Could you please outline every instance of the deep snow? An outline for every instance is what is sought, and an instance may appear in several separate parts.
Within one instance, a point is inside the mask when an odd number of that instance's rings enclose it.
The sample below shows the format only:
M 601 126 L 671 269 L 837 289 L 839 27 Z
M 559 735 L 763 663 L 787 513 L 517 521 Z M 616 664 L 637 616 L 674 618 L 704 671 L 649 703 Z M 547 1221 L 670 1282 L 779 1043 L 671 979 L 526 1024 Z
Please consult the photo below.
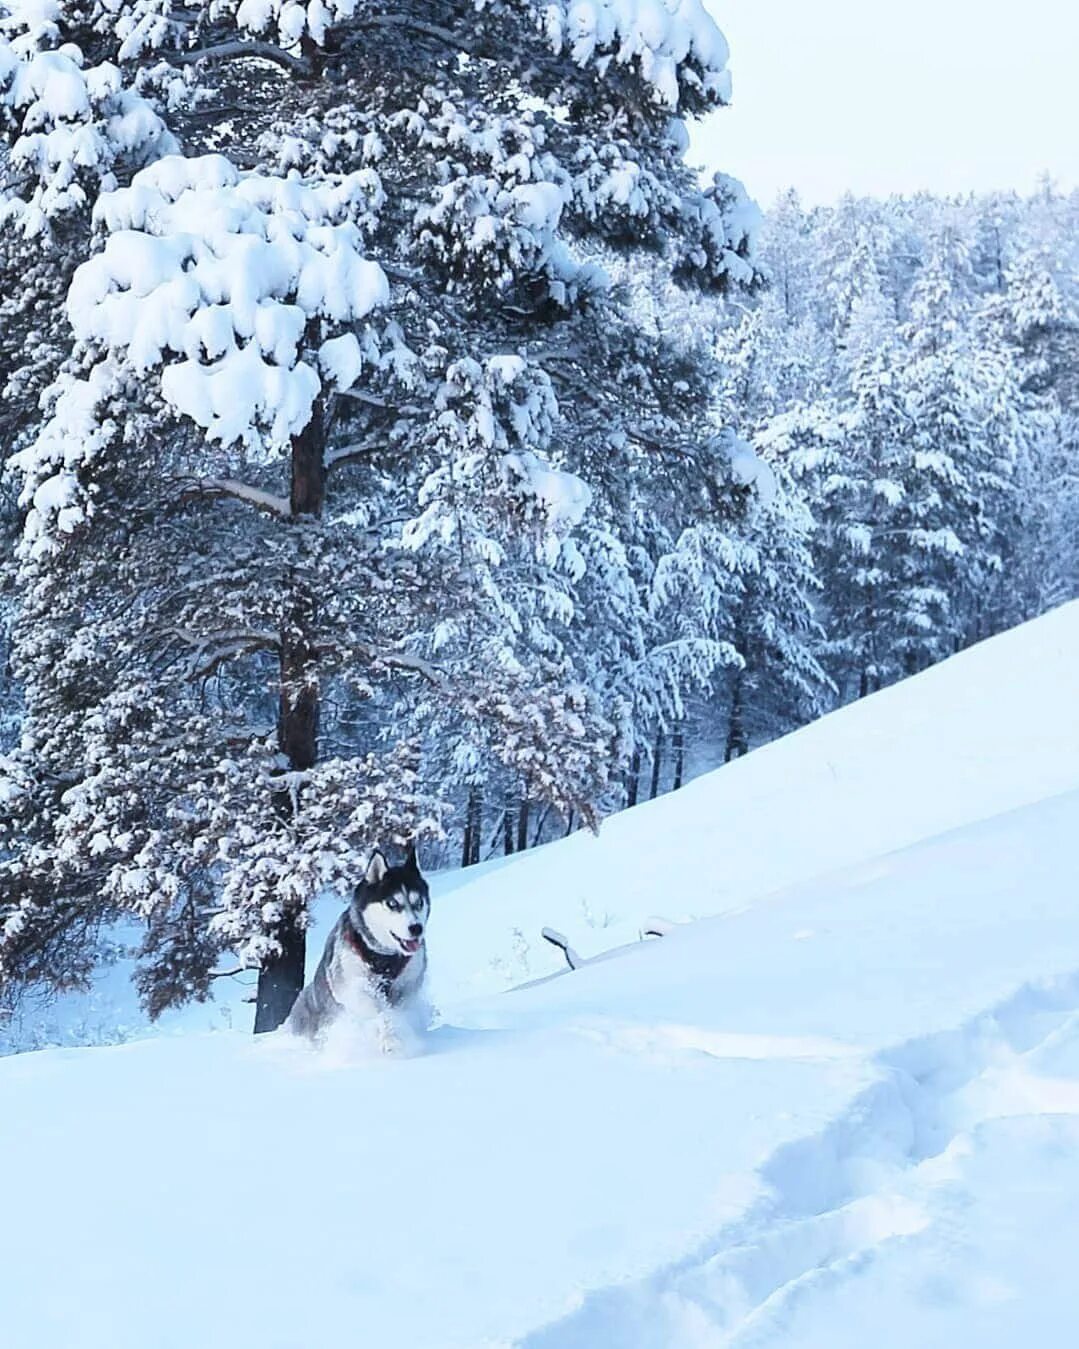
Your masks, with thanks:
M 6 1158 L 0 1243 L 0 1313 L 5 1349 L 310 1349 L 318 1345 L 394 1343 L 404 1349 L 585 1349 L 771 1345 L 803 1349 L 1070 1346 L 1078 1303 L 1068 1259 L 1079 1234 L 1079 912 L 1073 844 L 1079 830 L 1079 717 L 1073 700 L 1079 605 L 1071 605 L 607 824 L 597 841 L 581 836 L 437 888 L 430 959 L 444 1019 L 416 1058 L 334 1062 L 281 1040 L 189 1031 L 103 1049 L 52 1049 L 0 1060 L 0 1156 Z M 554 978 L 562 958 L 538 939 L 544 922 L 564 930 L 583 955 L 631 946 Z M 649 913 L 697 920 L 658 940 L 633 940 Z

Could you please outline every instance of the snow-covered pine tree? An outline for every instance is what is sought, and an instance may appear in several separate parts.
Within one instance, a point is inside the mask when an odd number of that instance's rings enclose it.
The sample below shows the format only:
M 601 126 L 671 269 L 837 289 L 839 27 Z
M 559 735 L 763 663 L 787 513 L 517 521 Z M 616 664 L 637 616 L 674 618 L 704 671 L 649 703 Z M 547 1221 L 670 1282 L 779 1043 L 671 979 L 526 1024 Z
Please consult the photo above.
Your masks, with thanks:
M 1007 517 L 1011 512 L 1015 469 L 1022 453 L 1021 394 L 1016 368 L 1007 347 L 976 321 L 975 290 L 968 243 L 961 230 L 951 223 L 935 232 L 910 296 L 910 318 L 903 330 L 903 360 L 898 380 L 910 421 L 911 456 L 904 495 L 894 527 L 906 530 L 902 538 L 912 544 L 909 584 L 911 623 L 926 635 L 910 643 L 903 659 L 908 669 L 918 669 L 962 646 L 1000 629 L 999 595 Z M 923 586 L 944 595 L 944 604 L 917 618 L 918 596 Z
M 62 303 L 75 266 L 88 249 L 91 207 L 99 189 L 175 146 L 159 116 L 135 91 L 122 89 L 114 67 L 89 64 L 62 42 L 52 5 L 15 5 L 0 13 L 0 206 L 0 471 L 39 421 L 39 397 L 53 379 L 70 343 Z M 0 751 L 16 736 L 15 721 L 20 700 L 11 671 L 9 644 L 15 586 L 14 541 L 19 531 L 18 490 L 15 475 L 4 473 L 0 486 Z
M 741 662 L 731 667 L 721 689 L 720 712 L 724 722 L 720 738 L 725 762 L 746 752 L 752 743 L 763 743 L 813 718 L 824 709 L 834 690 L 818 659 L 823 632 L 816 618 L 820 588 L 810 547 L 814 522 L 800 482 L 795 481 L 785 457 L 787 437 L 769 438 L 770 426 L 781 409 L 809 404 L 820 391 L 825 365 L 823 347 L 807 314 L 791 316 L 786 295 L 774 291 L 720 336 L 717 354 L 723 372 L 724 419 L 740 432 L 762 462 L 762 486 L 749 516 L 736 574 L 737 595 L 728 620 Z
M 758 443 L 787 466 L 806 497 L 814 522 L 814 568 L 823 588 L 818 613 L 826 632 L 819 654 L 843 701 L 872 691 L 893 676 L 889 668 L 891 568 L 893 564 L 890 515 L 902 497 L 902 443 L 906 430 L 905 414 L 894 388 L 897 337 L 891 304 L 884 294 L 872 255 L 863 250 L 860 270 L 849 275 L 849 310 L 843 325 L 843 336 L 830 355 L 828 372 L 811 395 L 774 415 L 759 429 Z
M 1009 625 L 1079 595 L 1079 320 L 1079 288 L 1062 234 L 1037 240 L 1019 235 L 1005 259 L 1001 294 L 994 297 L 985 314 L 986 341 L 1002 343 L 1013 359 L 1020 390 L 1016 397 L 1024 432 L 1017 459 L 1013 512 L 1007 524 L 1000 604 L 1001 621 Z
M 31 235 L 70 198 L 94 217 L 97 250 L 76 272 L 67 307 L 74 338 L 43 424 L 18 455 L 25 511 L 14 663 L 27 702 L 23 740 L 5 766 L 3 975 L 84 977 L 99 925 L 120 910 L 148 923 L 140 983 L 151 1011 L 206 991 L 222 949 L 260 969 L 257 1028 L 278 1024 L 302 980 L 307 907 L 321 888 L 351 879 L 366 848 L 431 826 L 422 736 L 433 717 L 476 723 L 522 792 L 589 813 L 611 763 L 612 726 L 579 664 L 583 551 L 573 538 L 592 501 L 605 525 L 619 514 L 604 504 L 625 473 L 701 491 L 693 447 L 701 410 L 695 390 L 672 385 L 663 339 L 642 332 L 593 259 L 594 250 L 649 249 L 673 275 L 718 288 L 751 281 L 749 211 L 739 186 L 721 177 L 704 193 L 684 165 L 684 119 L 727 101 L 726 44 L 698 0 L 642 10 L 615 2 L 357 5 L 347 0 L 32 5 L 6 0 L 0 25 L 0 68 L 12 161 L 23 166 L 8 195 Z

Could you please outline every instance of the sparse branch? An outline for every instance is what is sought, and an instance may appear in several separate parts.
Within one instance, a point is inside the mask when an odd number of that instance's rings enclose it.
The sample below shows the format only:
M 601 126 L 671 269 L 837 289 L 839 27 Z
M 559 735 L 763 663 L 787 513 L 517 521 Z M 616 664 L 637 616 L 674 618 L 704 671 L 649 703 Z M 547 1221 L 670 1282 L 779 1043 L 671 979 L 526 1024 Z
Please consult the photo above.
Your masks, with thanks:
M 294 74 L 309 76 L 314 73 L 312 66 L 306 59 L 292 54 L 271 43 L 253 40 L 233 40 L 219 43 L 206 47 L 171 53 L 167 57 L 172 63 L 181 65 L 192 64 L 205 60 L 210 61 L 237 59 L 263 59 L 278 65 Z
M 478 49 L 476 44 L 469 41 L 462 35 L 442 26 L 414 18 L 409 15 L 397 13 L 366 16 L 356 26 L 360 28 L 401 28 L 416 35 L 429 37 L 446 45 L 470 55 L 475 55 Z

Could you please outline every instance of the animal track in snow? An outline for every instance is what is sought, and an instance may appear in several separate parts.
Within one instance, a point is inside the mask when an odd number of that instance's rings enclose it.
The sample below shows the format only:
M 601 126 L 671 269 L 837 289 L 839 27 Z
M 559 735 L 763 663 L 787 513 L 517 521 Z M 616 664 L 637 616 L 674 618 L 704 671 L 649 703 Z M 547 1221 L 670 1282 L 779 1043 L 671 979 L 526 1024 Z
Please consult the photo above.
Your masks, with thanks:
M 908 1042 L 875 1058 L 882 1077 L 855 1099 L 849 1110 L 819 1133 L 780 1148 L 761 1169 L 769 1192 L 743 1217 L 685 1259 L 630 1283 L 590 1291 L 578 1309 L 523 1339 L 520 1349 L 594 1349 L 597 1344 L 617 1344 L 620 1349 L 739 1349 L 783 1343 L 783 1327 L 798 1300 L 830 1282 L 845 1280 L 896 1242 L 914 1238 L 937 1220 L 931 1201 L 933 1189 L 960 1174 L 969 1131 L 983 1121 L 1024 1114 L 1079 1114 L 1079 1077 L 1054 1073 L 1059 1063 L 1079 1074 L 1079 975 L 1043 986 L 1028 986 L 963 1027 Z M 810 1038 L 730 1035 L 675 1026 L 603 1031 L 615 1047 L 644 1052 L 696 1051 L 718 1057 L 840 1057 L 854 1052 L 848 1045 Z

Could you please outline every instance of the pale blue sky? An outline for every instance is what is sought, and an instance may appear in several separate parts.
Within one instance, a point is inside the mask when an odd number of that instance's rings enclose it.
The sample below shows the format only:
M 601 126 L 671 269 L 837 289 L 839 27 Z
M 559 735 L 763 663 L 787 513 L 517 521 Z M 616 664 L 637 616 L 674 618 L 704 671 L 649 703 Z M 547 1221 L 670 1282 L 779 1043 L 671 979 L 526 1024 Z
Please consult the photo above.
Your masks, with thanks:
M 705 0 L 730 42 L 735 102 L 693 133 L 692 159 L 741 177 L 754 198 L 767 205 L 782 186 L 793 185 L 811 202 L 833 200 L 846 189 L 877 194 L 926 188 L 941 192 L 1008 187 L 1030 190 L 1045 169 L 1067 187 L 1079 179 L 1079 0 L 794 0 Z

